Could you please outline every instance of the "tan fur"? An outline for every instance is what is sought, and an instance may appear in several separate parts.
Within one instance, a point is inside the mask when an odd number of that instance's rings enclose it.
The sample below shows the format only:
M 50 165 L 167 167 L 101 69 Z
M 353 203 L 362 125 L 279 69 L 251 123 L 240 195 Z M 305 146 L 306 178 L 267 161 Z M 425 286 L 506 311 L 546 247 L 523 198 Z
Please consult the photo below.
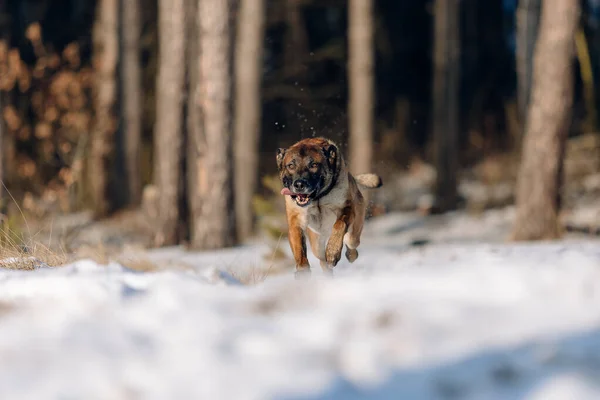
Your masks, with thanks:
M 370 173 L 366 173 L 364 174 L 360 174 L 354 177 L 358 185 L 365 188 L 378 188 L 382 186 L 382 179 L 378 175 Z
M 345 257 L 352 263 L 358 258 L 357 248 L 360 244 L 360 240 L 366 213 L 366 204 L 360 188 L 377 188 L 381 186 L 381 177 L 370 173 L 354 176 L 349 172 L 342 155 L 331 140 L 320 138 L 313 138 L 300 141 L 286 150 L 280 149 L 277 159 L 282 180 L 291 174 L 284 167 L 292 160 L 302 167 L 304 158 L 324 163 L 328 160 L 336 169 L 322 167 L 323 181 L 332 183 L 330 191 L 307 206 L 300 207 L 291 196 L 285 196 L 285 202 L 289 233 L 288 237 L 296 264 L 296 276 L 311 271 L 306 256 L 306 238 L 307 236 L 313 254 L 318 258 L 325 273 L 330 273 L 340 260 L 344 244 L 346 248 Z M 335 154 L 335 160 L 327 159 L 326 155 Z M 323 152 L 322 148 L 328 148 L 330 153 Z M 337 172 L 334 179 L 332 170 Z

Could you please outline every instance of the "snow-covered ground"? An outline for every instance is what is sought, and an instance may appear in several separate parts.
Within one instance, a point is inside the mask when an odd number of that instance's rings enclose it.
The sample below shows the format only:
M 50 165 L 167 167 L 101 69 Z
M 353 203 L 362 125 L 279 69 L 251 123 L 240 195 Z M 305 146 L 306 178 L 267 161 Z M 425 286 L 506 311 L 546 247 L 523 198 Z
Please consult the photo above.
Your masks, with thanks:
M 311 280 L 295 281 L 291 272 L 271 276 L 259 285 L 243 286 L 225 271 L 252 267 L 262 263 L 269 247 L 259 244 L 221 252 L 194 254 L 171 249 L 153 251 L 149 256 L 155 263 L 182 260 L 193 269 L 140 273 L 115 264 L 101 266 L 86 260 L 62 268 L 41 268 L 34 271 L 0 270 L 0 399 L 286 399 L 478 399 L 584 400 L 600 398 L 600 241 L 574 238 L 554 243 L 508 244 L 503 242 L 511 212 L 488 212 L 480 220 L 461 215 L 425 219 L 405 214 L 391 215 L 375 219 L 367 226 L 356 264 L 340 263 L 335 279 L 321 277 L 317 266 Z M 430 241 L 428 246 L 411 246 L 411 242 Z

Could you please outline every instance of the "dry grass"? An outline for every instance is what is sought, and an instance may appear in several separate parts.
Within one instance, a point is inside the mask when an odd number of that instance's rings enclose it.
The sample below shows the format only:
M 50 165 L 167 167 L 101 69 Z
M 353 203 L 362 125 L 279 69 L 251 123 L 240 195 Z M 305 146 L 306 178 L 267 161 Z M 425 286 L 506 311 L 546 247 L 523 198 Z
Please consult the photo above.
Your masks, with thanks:
M 152 261 L 148 259 L 143 257 L 137 258 L 124 257 L 116 261 L 121 265 L 129 269 L 139 272 L 156 272 L 162 270 L 163 268 L 158 266 L 157 264 Z
M 156 261 L 149 258 L 144 251 L 146 247 L 142 244 L 125 242 L 123 247 L 103 244 L 103 239 L 96 243 L 80 244 L 74 247 L 69 237 L 70 230 L 65 230 L 60 223 L 54 226 L 54 219 L 47 221 L 41 220 L 34 215 L 26 215 L 27 210 L 23 210 L 9 192 L 14 208 L 10 218 L 0 216 L 0 268 L 23 270 L 33 270 L 43 266 L 57 267 L 85 259 L 91 260 L 102 266 L 114 262 L 134 271 L 145 272 L 172 271 L 186 271 L 195 270 L 192 266 L 180 261 Z M 280 246 L 284 232 L 273 231 L 269 237 L 273 242 L 272 250 L 265 257 L 265 262 L 250 269 L 241 270 L 233 267 L 226 268 L 225 271 L 245 285 L 255 285 L 261 283 L 268 277 L 285 272 L 289 268 L 284 268 L 285 262 L 288 258 Z
M 275 264 L 275 260 L 287 260 L 287 257 L 281 248 L 281 242 L 283 237 L 283 233 L 281 233 L 274 248 L 273 249 L 268 266 L 261 268 L 259 266 L 255 266 L 249 271 L 241 272 L 229 269 L 227 272 L 243 284 L 246 285 L 255 285 L 264 282 L 267 277 L 276 275 L 287 271 L 287 268 L 284 268 L 281 263 Z
M 68 259 L 67 254 L 63 251 L 58 252 L 51 249 L 43 244 L 32 239 L 28 240 L 12 228 L 10 223 L 4 223 L 0 229 L 0 268 L 16 269 L 23 270 L 32 270 L 42 265 L 53 266 L 59 266 L 65 264 Z
M 134 256 L 121 254 L 115 256 L 114 252 L 101 245 L 81 247 L 76 253 L 68 254 L 64 252 L 58 253 L 40 243 L 30 240 L 28 245 L 24 245 L 25 241 L 21 239 L 15 239 L 15 233 L 0 229 L 0 268 L 20 270 L 34 270 L 42 266 L 58 267 L 62 265 L 84 259 L 89 259 L 101 265 L 106 265 L 112 261 L 132 270 L 140 272 L 155 272 L 168 270 L 183 271 L 188 271 L 194 268 L 182 262 L 172 263 L 158 263 L 142 255 Z M 271 263 L 263 266 L 257 266 L 242 272 L 233 268 L 228 269 L 227 272 L 244 285 L 256 285 L 262 283 L 269 277 L 285 272 L 288 268 L 283 268 L 280 263 L 274 263 L 280 251 L 277 247 L 273 252 Z
M 12 201 L 19 212 L 27 231 L 27 235 L 22 233 L 17 218 L 12 218 L 6 215 L 0 214 L 0 267 L 9 269 L 30 270 L 35 269 L 43 265 L 50 266 L 56 266 L 63 265 L 67 259 L 66 253 L 62 251 L 57 252 L 52 250 L 47 246 L 35 240 L 35 235 L 33 235 L 30 228 L 26 217 L 18 203 L 3 182 L 0 183 Z
M 182 262 L 165 262 L 158 264 L 151 260 L 143 256 L 138 256 L 134 257 L 130 256 L 118 256 L 114 261 L 125 267 L 140 272 L 155 272 L 168 270 L 169 271 L 190 271 L 194 269 L 191 266 Z
M 230 269 L 227 270 L 227 272 L 244 285 L 255 285 L 259 284 L 263 282 L 270 276 L 275 276 L 282 273 L 287 272 L 286 268 L 279 267 L 275 267 L 271 266 L 266 268 L 261 268 L 255 265 L 251 270 L 242 272 Z

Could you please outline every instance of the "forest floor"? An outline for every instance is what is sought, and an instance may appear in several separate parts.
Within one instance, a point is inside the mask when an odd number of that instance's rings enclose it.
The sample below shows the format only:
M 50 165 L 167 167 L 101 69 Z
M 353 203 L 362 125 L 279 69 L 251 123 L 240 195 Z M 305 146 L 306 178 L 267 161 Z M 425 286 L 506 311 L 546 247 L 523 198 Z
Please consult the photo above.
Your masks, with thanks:
M 597 134 L 570 141 L 565 170 L 563 225 L 569 230 L 562 241 L 512 244 L 507 240 L 514 221 L 513 190 L 516 173 L 514 155 L 491 157 L 462 174 L 459 190 L 464 199 L 462 210 L 442 215 L 427 215 L 435 173 L 428 164 L 416 163 L 404 173 L 385 177 L 383 188 L 374 193 L 375 215 L 365 226 L 359 258 L 353 265 L 342 259 L 332 280 L 322 276 L 317 260 L 309 253 L 313 271 L 311 280 L 295 281 L 288 240 L 279 234 L 284 220 L 278 194 L 262 200 L 260 222 L 264 235 L 236 248 L 205 252 L 189 251 L 185 246 L 153 248 L 152 219 L 145 210 L 124 211 L 102 221 L 93 221 L 89 212 L 62 214 L 51 212 L 53 205 L 32 201 L 21 216 L 26 222 L 0 238 L 6 245 L 0 253 L 0 398 L 39 399 L 165 399 L 178 398 L 235 399 L 402 399 L 583 400 L 600 398 L 600 204 L 600 140 Z
M 473 215 L 463 211 L 429 218 L 412 212 L 396 212 L 371 219 L 365 229 L 359 258 L 353 265 L 342 259 L 332 280 L 322 276 L 314 258 L 312 280 L 295 281 L 287 258 L 272 260 L 273 243 L 260 241 L 224 251 L 190 252 L 180 247 L 146 250 L 141 246 L 127 248 L 105 265 L 87 258 L 58 267 L 34 265 L 30 271 L 0 269 L 0 398 L 39 399 L 156 399 L 179 398 L 226 399 L 545 399 L 600 399 L 600 239 L 570 234 L 562 241 L 527 244 L 507 243 L 506 239 L 514 213 L 509 207 Z M 287 242 L 278 244 L 289 257 Z M 6 267 L 17 258 L 3 260 Z

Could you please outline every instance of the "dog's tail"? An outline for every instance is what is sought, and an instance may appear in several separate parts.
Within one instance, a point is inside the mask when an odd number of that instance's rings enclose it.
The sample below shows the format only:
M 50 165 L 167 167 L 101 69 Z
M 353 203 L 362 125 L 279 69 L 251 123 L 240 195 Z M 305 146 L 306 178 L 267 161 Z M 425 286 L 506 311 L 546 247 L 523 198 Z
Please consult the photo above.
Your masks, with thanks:
M 381 177 L 375 174 L 371 173 L 366 173 L 364 174 L 359 174 L 354 177 L 358 185 L 364 188 L 373 189 L 381 187 L 383 183 Z

